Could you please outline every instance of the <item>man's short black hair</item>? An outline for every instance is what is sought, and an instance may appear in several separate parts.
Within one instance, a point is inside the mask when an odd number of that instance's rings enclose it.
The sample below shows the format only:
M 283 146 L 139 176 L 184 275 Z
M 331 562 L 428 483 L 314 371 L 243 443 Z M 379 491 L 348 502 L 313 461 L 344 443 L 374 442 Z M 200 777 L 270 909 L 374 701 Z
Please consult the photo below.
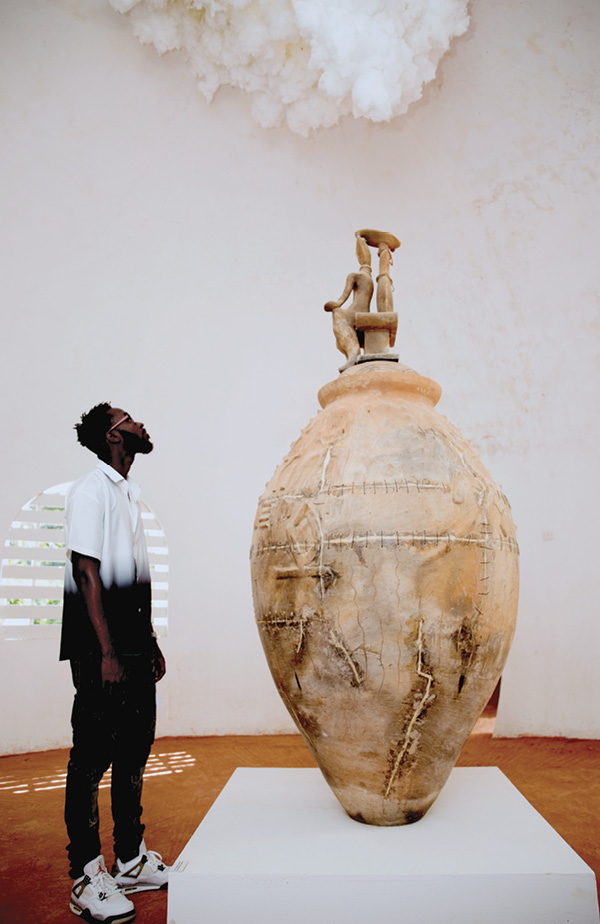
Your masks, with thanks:
M 81 414 L 81 422 L 74 425 L 79 443 L 100 457 L 106 450 L 105 436 L 112 423 L 111 412 L 112 408 L 110 403 L 105 402 L 94 406 L 89 412 Z

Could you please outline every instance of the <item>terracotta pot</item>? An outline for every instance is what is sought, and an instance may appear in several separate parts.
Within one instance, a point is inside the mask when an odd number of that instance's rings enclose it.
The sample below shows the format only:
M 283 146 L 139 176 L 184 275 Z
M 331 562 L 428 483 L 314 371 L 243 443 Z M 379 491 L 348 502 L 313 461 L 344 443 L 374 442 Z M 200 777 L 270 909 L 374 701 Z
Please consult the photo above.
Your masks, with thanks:
M 262 643 L 277 688 L 331 787 L 350 817 L 379 826 L 418 821 L 436 799 L 504 668 L 514 630 L 518 591 L 518 551 L 509 503 L 468 442 L 434 407 L 442 392 L 436 383 L 392 362 L 369 362 L 353 366 L 319 392 L 322 410 L 307 426 L 273 476 L 258 504 L 251 553 L 255 613 Z

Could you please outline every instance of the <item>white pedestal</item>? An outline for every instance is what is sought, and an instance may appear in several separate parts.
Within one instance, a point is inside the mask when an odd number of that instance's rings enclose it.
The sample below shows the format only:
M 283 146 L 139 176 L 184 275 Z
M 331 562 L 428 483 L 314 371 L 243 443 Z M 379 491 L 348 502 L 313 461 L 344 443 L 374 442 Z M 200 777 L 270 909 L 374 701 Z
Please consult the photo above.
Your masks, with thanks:
M 178 859 L 169 882 L 168 924 L 367 924 L 542 924 L 599 924 L 594 873 L 528 803 L 497 768 L 455 768 L 439 798 L 421 822 L 408 826 L 383 828 L 358 824 L 347 816 L 316 769 L 237 769 Z

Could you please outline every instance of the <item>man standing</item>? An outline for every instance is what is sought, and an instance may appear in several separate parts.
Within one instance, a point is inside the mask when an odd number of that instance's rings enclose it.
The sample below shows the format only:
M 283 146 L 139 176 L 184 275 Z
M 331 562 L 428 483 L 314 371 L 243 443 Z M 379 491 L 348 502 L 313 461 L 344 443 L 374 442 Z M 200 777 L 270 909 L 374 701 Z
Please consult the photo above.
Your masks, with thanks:
M 73 740 L 67 774 L 65 809 L 72 888 L 69 909 L 86 921 L 107 924 L 124 924 L 135 919 L 135 907 L 124 893 L 167 888 L 168 871 L 159 854 L 145 848 L 141 801 L 143 774 L 155 733 L 155 685 L 165 673 L 165 662 L 152 629 L 150 575 L 141 513 L 137 500 L 140 488 L 127 476 L 136 455 L 151 453 L 153 446 L 145 427 L 124 411 L 104 403 L 94 407 L 75 425 L 78 441 L 99 457 L 96 468 L 73 484 L 66 498 L 65 529 L 67 560 L 60 658 L 70 660 L 75 691 L 72 716 Z M 99 840 L 98 787 L 102 776 L 112 763 L 111 794 L 115 858 L 111 876 L 106 869 Z

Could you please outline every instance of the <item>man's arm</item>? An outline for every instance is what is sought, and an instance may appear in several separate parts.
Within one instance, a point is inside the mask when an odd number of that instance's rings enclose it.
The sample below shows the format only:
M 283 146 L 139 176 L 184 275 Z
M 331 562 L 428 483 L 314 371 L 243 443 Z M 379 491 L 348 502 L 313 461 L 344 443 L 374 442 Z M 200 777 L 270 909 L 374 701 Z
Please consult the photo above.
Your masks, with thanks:
M 349 297 L 355 286 L 356 278 L 360 275 L 357 273 L 350 273 L 347 277 L 344 289 L 339 299 L 325 303 L 324 308 L 325 311 L 331 311 L 342 306 Z
M 99 642 L 102 656 L 101 667 L 101 674 L 103 683 L 114 683 L 123 679 L 124 671 L 115 653 L 109 631 L 103 607 L 101 591 L 102 587 L 99 573 L 100 563 L 97 559 L 74 552 L 72 556 L 73 574 L 76 584 Z

